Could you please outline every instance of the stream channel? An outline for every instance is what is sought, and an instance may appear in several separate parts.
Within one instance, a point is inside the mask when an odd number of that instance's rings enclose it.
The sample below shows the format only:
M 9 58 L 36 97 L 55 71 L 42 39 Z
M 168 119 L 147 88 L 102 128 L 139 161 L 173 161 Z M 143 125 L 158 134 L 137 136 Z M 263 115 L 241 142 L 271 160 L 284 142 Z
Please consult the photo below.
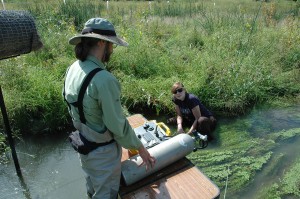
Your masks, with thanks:
M 77 154 L 73 150 L 66 139 L 68 133 L 62 133 L 61 135 L 49 136 L 28 137 L 16 143 L 16 149 L 22 172 L 23 179 L 20 179 L 16 173 L 15 167 L 12 159 L 6 164 L 0 163 L 0 199 L 79 199 L 86 198 L 85 182 L 83 174 L 81 170 Z M 257 136 L 264 133 L 273 132 L 295 128 L 300 128 L 300 104 L 295 106 L 284 108 L 271 108 L 255 109 L 247 115 L 240 118 L 221 118 L 218 125 L 227 124 L 234 121 L 235 123 L 241 120 L 247 120 L 255 124 L 249 131 Z M 276 181 L 281 176 L 274 176 L 268 177 L 258 172 L 251 183 L 235 196 L 228 193 L 229 198 L 237 198 L 256 199 L 256 193 L 265 185 Z M 276 148 L 272 153 L 281 153 L 288 154 L 288 161 L 293 161 L 299 158 L 300 144 L 299 136 L 291 142 L 283 144 Z M 278 170 L 278 175 L 282 174 L 288 164 L 283 164 Z M 221 194 L 220 198 L 223 198 L 224 190 L 221 190 Z M 213 143 L 205 150 L 209 150 L 210 147 L 214 147 Z

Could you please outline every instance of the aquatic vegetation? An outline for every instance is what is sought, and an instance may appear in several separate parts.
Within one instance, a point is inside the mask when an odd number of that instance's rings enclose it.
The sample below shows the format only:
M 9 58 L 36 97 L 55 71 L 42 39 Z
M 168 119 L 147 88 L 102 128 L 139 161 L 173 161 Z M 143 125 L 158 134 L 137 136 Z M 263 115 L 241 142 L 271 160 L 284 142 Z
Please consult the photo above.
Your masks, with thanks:
M 221 141 L 217 141 L 220 147 L 209 150 L 198 151 L 189 155 L 188 158 L 195 164 L 222 189 L 225 187 L 225 182 L 228 175 L 228 188 L 231 193 L 239 190 L 243 187 L 250 183 L 252 178 L 256 175 L 258 171 L 264 171 L 262 175 L 268 175 L 277 174 L 276 170 L 281 161 L 284 161 L 284 154 L 274 156 L 272 151 L 276 149 L 282 141 L 299 135 L 299 128 L 292 129 L 269 133 L 256 138 L 251 137 L 251 133 L 244 131 L 238 131 L 244 122 L 243 118 L 238 124 L 232 123 L 227 125 L 222 123 L 222 127 L 217 129 Z M 288 182 L 284 185 L 290 184 L 287 177 L 285 182 Z M 289 188 L 290 191 L 293 188 Z
M 293 129 L 285 130 L 275 133 L 273 133 L 267 136 L 268 137 L 273 140 L 278 142 L 279 141 L 287 140 L 288 139 L 294 137 L 298 135 L 300 135 L 300 128 L 295 128 Z
M 267 175 L 277 175 L 278 173 L 279 165 L 280 165 L 283 160 L 284 162 L 284 154 L 280 153 L 279 155 L 272 156 L 270 160 L 264 169 L 264 174 Z
M 211 165 L 217 165 L 223 163 L 229 162 L 233 160 L 234 154 L 235 154 L 234 151 L 226 150 L 228 151 L 216 152 L 210 152 L 212 151 L 205 153 L 206 152 L 201 153 L 201 151 L 194 153 L 191 154 L 187 157 L 195 163 L 200 167 L 207 167 Z
M 239 154 L 235 153 L 231 153 L 231 157 L 230 155 L 228 159 L 228 154 L 221 155 L 221 151 L 217 157 L 217 158 L 206 159 L 205 157 L 200 157 L 202 161 L 195 161 L 195 164 L 209 177 L 221 188 L 224 188 L 225 184 L 224 181 L 228 175 L 229 179 L 228 186 L 231 191 L 235 191 L 240 189 L 248 183 L 249 183 L 251 179 L 257 171 L 261 170 L 264 164 L 271 158 L 272 152 L 269 152 L 265 154 L 262 154 L 258 157 L 249 156 L 246 152 L 240 152 Z M 211 156 L 215 156 L 215 153 L 212 153 Z M 188 157 L 194 162 L 192 157 Z M 229 172 L 227 172 L 227 168 L 229 168 Z
M 286 171 L 281 179 L 282 180 L 278 179 L 278 181 L 267 187 L 262 190 L 259 195 L 259 199 L 270 198 L 283 198 L 291 196 L 299 197 L 300 195 L 300 186 L 299 188 L 300 180 L 300 160 L 299 158 L 296 162 L 291 165 L 290 169 Z
M 298 159 L 297 163 L 293 165 L 289 171 L 285 174 L 283 179 L 282 182 L 282 189 L 283 193 L 287 195 L 292 194 L 300 197 L 300 186 L 299 188 L 300 182 L 300 159 Z
M 280 195 L 279 186 L 277 183 L 274 183 L 273 185 L 267 188 L 264 188 L 264 192 L 263 193 L 259 193 L 258 199 L 281 199 Z

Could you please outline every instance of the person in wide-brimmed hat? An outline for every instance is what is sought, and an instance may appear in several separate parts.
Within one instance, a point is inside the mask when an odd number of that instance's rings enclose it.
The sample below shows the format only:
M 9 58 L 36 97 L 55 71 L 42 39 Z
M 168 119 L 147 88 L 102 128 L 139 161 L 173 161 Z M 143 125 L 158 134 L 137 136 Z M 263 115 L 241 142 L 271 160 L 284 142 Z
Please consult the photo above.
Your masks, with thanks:
M 81 165 L 85 174 L 87 191 L 89 197 L 95 199 L 104 199 L 117 198 L 119 187 L 121 172 L 121 148 L 133 149 L 137 149 L 143 161 L 142 165 L 145 165 L 147 169 L 154 166 L 155 162 L 155 158 L 151 156 L 147 150 L 136 136 L 132 128 L 123 113 L 120 101 L 120 85 L 116 77 L 106 70 L 104 63 L 109 61 L 110 56 L 113 52 L 113 44 L 123 46 L 128 46 L 128 44 L 116 34 L 114 26 L 108 20 L 101 18 L 92 18 L 86 22 L 81 34 L 73 37 L 69 40 L 69 44 L 75 45 L 75 54 L 78 60 L 73 63 L 67 70 L 65 79 L 63 96 L 68 105 L 69 111 L 72 118 L 73 124 L 77 131 L 71 133 L 70 138 L 72 145 L 80 154 Z M 82 140 L 87 148 L 77 143 L 78 139 Z M 94 74 L 94 76 L 89 75 Z

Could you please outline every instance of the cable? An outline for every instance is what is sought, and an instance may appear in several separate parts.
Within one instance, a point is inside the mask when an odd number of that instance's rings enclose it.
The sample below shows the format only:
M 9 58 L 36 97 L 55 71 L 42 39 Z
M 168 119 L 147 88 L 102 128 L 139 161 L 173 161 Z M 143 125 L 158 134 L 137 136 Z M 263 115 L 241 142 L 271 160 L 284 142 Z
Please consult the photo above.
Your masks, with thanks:
M 227 177 L 226 182 L 224 195 L 224 199 L 226 198 L 227 187 L 228 183 L 229 170 L 229 166 L 228 165 L 227 173 Z

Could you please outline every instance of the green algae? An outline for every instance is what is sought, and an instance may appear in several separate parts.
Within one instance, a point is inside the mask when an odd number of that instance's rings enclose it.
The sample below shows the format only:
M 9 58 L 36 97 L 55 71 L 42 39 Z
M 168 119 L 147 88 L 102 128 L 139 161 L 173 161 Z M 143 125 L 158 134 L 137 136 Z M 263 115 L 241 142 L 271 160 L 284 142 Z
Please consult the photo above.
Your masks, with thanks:
M 268 137 L 273 140 L 277 142 L 286 140 L 294 137 L 300 135 L 300 128 L 292 128 L 294 129 L 285 130 L 275 133 L 273 133 L 267 136 Z
M 272 175 L 273 173 L 278 174 L 276 170 L 285 158 L 284 154 L 273 155 L 273 151 L 277 149 L 282 143 L 295 138 L 300 135 L 300 128 L 295 128 L 287 130 L 283 130 L 278 132 L 262 133 L 260 137 L 254 137 L 255 135 L 248 131 L 240 131 L 244 127 L 251 128 L 250 122 L 243 122 L 241 123 L 237 122 L 232 124 L 223 125 L 217 129 L 218 135 L 218 140 L 214 143 L 218 146 L 207 150 L 200 150 L 189 155 L 188 158 L 199 168 L 213 181 L 217 184 L 220 189 L 224 191 L 226 183 L 228 189 L 231 193 L 238 192 L 251 183 L 258 172 L 263 173 L 262 175 Z M 297 185 L 299 190 L 299 177 L 295 178 L 296 174 L 300 172 L 296 169 L 300 165 L 296 165 L 294 169 L 291 169 L 290 174 L 283 178 L 280 185 L 281 189 L 277 190 L 275 182 L 267 191 L 267 195 L 271 194 L 273 198 L 279 197 L 286 194 L 294 195 L 298 196 Z M 268 198 L 264 193 L 262 197 Z
M 276 182 L 267 187 L 260 192 L 258 198 L 261 199 L 278 198 L 278 199 L 290 197 L 288 198 L 299 198 L 300 196 L 300 158 L 298 158 L 283 175 L 282 179 L 280 179 Z

